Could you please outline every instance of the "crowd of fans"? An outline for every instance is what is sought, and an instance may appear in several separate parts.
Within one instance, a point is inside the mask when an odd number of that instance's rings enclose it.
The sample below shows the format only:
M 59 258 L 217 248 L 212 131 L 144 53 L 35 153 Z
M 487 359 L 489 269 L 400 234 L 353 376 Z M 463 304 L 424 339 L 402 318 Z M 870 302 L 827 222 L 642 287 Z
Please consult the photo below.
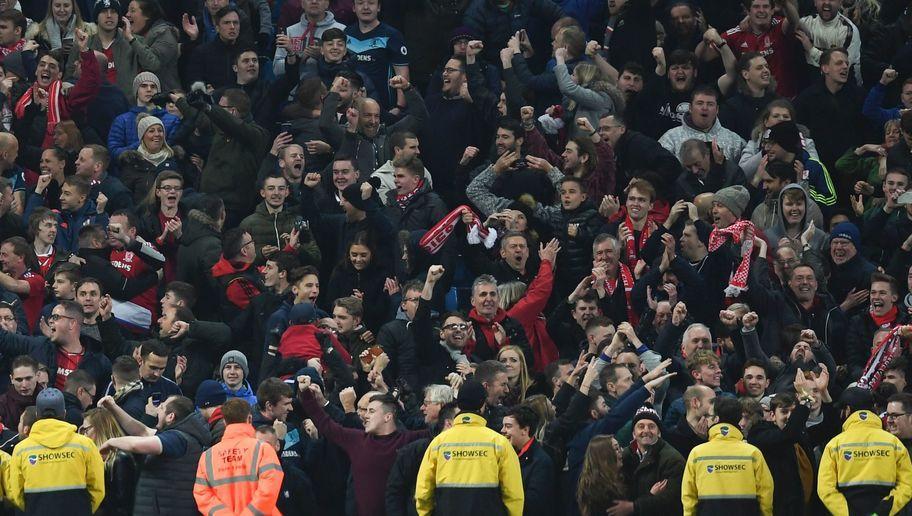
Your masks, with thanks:
M 912 507 L 912 382 L 908 350 L 912 329 L 912 5 L 905 0 L 29 0 L 0 0 L 0 473 L 3 512 L 47 515 L 407 515 L 906 514 Z

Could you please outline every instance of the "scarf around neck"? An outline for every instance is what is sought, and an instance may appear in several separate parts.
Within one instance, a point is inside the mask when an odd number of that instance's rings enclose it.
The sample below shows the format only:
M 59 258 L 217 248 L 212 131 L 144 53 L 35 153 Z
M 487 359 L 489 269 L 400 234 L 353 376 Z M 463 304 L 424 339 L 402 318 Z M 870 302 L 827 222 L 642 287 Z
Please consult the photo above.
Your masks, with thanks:
M 160 151 L 153 153 L 146 149 L 142 142 L 139 146 L 136 151 L 147 161 L 157 166 L 173 156 L 173 150 L 165 143 Z
M 65 29 L 65 35 L 61 38 L 61 27 L 51 15 L 48 20 L 45 27 L 49 42 L 52 50 L 60 48 L 64 45 L 61 39 L 74 37 L 74 32 L 76 20 L 75 14 L 71 16 L 66 26 L 62 28 Z
M 404 210 L 408 205 L 414 197 L 421 189 L 424 185 L 424 178 L 418 180 L 419 181 L 415 188 L 411 191 L 405 194 L 396 194 L 396 201 L 400 208 Z

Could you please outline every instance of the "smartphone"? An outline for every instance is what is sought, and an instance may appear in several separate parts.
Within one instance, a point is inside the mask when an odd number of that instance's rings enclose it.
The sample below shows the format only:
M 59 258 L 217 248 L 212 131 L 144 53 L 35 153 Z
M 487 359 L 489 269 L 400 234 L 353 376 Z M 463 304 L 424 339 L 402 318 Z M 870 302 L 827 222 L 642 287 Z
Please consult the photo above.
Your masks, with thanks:
M 300 231 L 303 229 L 309 229 L 309 223 L 307 220 L 301 219 L 300 220 L 296 220 L 294 224 L 294 228 Z
M 283 122 L 279 124 L 280 132 L 281 133 L 287 133 L 291 134 L 292 130 L 292 123 L 288 122 Z
M 378 356 L 383 353 L 383 349 L 378 345 L 375 345 L 367 349 L 368 354 L 360 358 L 364 365 L 368 365 L 372 363 L 376 358 Z
M 154 392 L 151 397 L 153 405 L 157 406 L 161 404 L 162 398 L 162 393 L 158 392 Z

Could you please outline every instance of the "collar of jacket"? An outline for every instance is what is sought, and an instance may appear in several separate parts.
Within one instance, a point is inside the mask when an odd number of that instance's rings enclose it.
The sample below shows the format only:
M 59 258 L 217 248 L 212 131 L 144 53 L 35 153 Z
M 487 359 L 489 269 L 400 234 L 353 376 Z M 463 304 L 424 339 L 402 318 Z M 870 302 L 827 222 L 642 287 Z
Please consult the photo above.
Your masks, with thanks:
M 847 431 L 854 428 L 859 428 L 863 427 L 868 428 L 882 429 L 882 422 L 876 414 L 868 410 L 858 410 L 860 411 L 853 412 L 843 424 L 842 427 L 843 431 Z
M 226 425 L 223 437 L 223 442 L 232 438 L 244 437 L 255 438 L 255 431 L 252 425 L 248 423 L 234 423 Z
M 743 441 L 744 437 L 740 429 L 735 425 L 727 423 L 718 423 L 709 429 L 709 441 L 721 440 L 732 441 Z
M 481 416 L 474 413 L 468 412 L 464 412 L 457 415 L 453 425 L 466 425 L 479 426 L 483 427 L 488 425 L 486 419 Z

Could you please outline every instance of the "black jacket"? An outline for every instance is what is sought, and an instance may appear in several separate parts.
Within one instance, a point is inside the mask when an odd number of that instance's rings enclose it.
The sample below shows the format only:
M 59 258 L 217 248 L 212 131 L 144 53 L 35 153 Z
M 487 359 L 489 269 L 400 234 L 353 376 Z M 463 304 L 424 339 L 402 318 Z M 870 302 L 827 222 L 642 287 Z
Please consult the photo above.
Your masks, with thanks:
M 417 516 L 415 497 L 415 487 L 418 477 L 418 472 L 425 453 L 431 441 L 431 438 L 423 438 L 408 444 L 397 451 L 397 456 L 389 473 L 385 498 L 386 516 Z
M 881 329 L 874 321 L 867 310 L 852 317 L 849 322 L 848 333 L 845 338 L 845 353 L 849 379 L 856 379 L 860 377 L 870 357 L 875 333 Z M 909 324 L 910 320 L 909 314 L 903 309 L 901 305 L 897 304 L 897 319 L 888 327 L 891 329 L 897 326 Z
M 363 295 L 362 299 L 364 312 L 362 323 L 375 333 L 392 315 L 390 297 L 384 290 L 386 278 L 395 276 L 394 274 L 372 259 L 371 263 L 363 270 L 358 271 L 351 264 L 350 260 L 346 259 L 333 270 L 327 287 L 326 300 L 333 300 L 353 295 L 353 290 L 359 290 Z M 376 261 L 381 261 L 379 255 Z
M 413 332 L 420 384 L 413 386 L 416 390 L 430 384 L 442 384 L 446 382 L 446 377 L 449 373 L 456 372 L 456 362 L 450 353 L 441 343 L 439 333 L 435 330 L 431 317 L 431 302 L 423 299 L 419 299 L 415 316 L 409 328 Z
M 227 44 L 217 36 L 213 41 L 197 46 L 190 55 L 190 65 L 187 70 L 186 82 L 188 86 L 194 82 L 201 81 L 207 85 L 211 85 L 216 89 L 236 84 L 236 74 L 232 69 L 237 53 L 244 48 L 238 41 L 232 44 Z
M 616 176 L 616 194 L 620 192 L 638 172 L 650 170 L 656 172 L 669 184 L 676 180 L 682 170 L 680 163 L 672 153 L 665 149 L 654 139 L 642 133 L 628 129 L 615 144 L 614 150 L 617 167 Z
M 706 178 L 702 180 L 698 178 L 696 174 L 685 170 L 680 174 L 675 182 L 675 197 L 691 202 L 695 196 L 705 193 L 714 193 L 723 188 L 735 185 L 746 186 L 746 180 L 743 170 L 733 160 L 725 160 L 723 164 L 719 165 L 710 157 L 711 166 Z
M 805 514 L 804 495 L 799 470 L 799 464 L 795 445 L 803 443 L 806 439 L 805 426 L 810 411 L 806 406 L 799 404 L 794 409 L 784 429 L 780 429 L 776 424 L 768 421 L 760 421 L 752 427 L 747 438 L 748 442 L 760 449 L 774 479 L 776 484 L 773 495 L 773 513 L 777 515 L 794 515 L 799 516 Z M 814 457 L 812 452 L 807 455 L 813 465 Z
M 554 509 L 557 505 L 557 479 L 556 470 L 551 458 L 540 443 L 534 439 L 529 446 L 519 457 L 525 501 L 523 512 L 523 516 L 546 516 L 554 514 Z
M 416 350 L 415 336 L 411 328 L 412 324 L 401 316 L 381 326 L 377 336 L 377 343 L 391 359 L 387 372 L 390 378 L 403 378 L 412 386 L 418 385 L 419 368 L 415 348 Z
M 119 450 L 114 450 L 111 452 L 116 454 L 112 465 L 105 464 L 105 496 L 96 515 L 101 516 L 131 516 L 139 472 L 133 456 L 126 452 Z
M 57 345 L 45 336 L 38 337 L 26 336 L 10 333 L 4 330 L 0 330 L 0 353 L 10 356 L 29 355 L 40 363 L 45 365 L 51 373 L 50 383 L 54 382 L 58 370 L 57 363 Z M 82 336 L 80 340 L 84 348 L 84 355 L 77 368 L 88 372 L 96 382 L 97 392 L 103 392 L 110 378 L 111 372 L 111 363 L 101 350 L 100 345 L 96 340 Z
M 695 433 L 688 423 L 685 416 L 678 420 L 677 425 L 663 436 L 664 440 L 680 453 L 681 457 L 688 457 L 693 448 L 708 441 L 707 439 L 699 436 Z
M 746 141 L 750 141 L 752 132 L 755 126 L 758 115 L 762 109 L 777 97 L 774 92 L 768 92 L 765 96 L 758 98 L 746 95 L 740 92 L 736 92 L 723 103 L 720 110 L 719 117 L 722 126 L 736 133 Z
M 799 122 L 807 127 L 814 136 L 821 162 L 828 167 L 833 168 L 836 161 L 845 151 L 858 145 L 863 141 L 865 122 L 861 110 L 864 98 L 863 93 L 857 86 L 849 82 L 835 94 L 830 93 L 821 78 L 818 82 L 801 92 L 794 102 Z
M 207 299 L 212 301 L 218 298 L 210 274 L 211 267 L 219 260 L 221 253 L 221 236 L 214 221 L 202 211 L 192 209 L 183 223 L 183 232 L 178 253 L 177 280 L 187 282 L 195 286 L 198 290 L 198 299 Z M 207 320 L 214 320 L 218 313 L 218 304 L 210 302 L 197 304 L 197 316 Z
M 628 488 L 628 496 L 634 500 L 635 514 L 642 515 L 660 514 L 664 516 L 670 516 L 682 513 L 680 488 L 685 464 L 685 459 L 675 448 L 660 438 L 642 460 L 634 449 L 634 445 L 625 448 L 623 454 L 623 469 Z M 657 495 L 651 494 L 650 489 L 657 481 L 668 480 L 666 489 Z

